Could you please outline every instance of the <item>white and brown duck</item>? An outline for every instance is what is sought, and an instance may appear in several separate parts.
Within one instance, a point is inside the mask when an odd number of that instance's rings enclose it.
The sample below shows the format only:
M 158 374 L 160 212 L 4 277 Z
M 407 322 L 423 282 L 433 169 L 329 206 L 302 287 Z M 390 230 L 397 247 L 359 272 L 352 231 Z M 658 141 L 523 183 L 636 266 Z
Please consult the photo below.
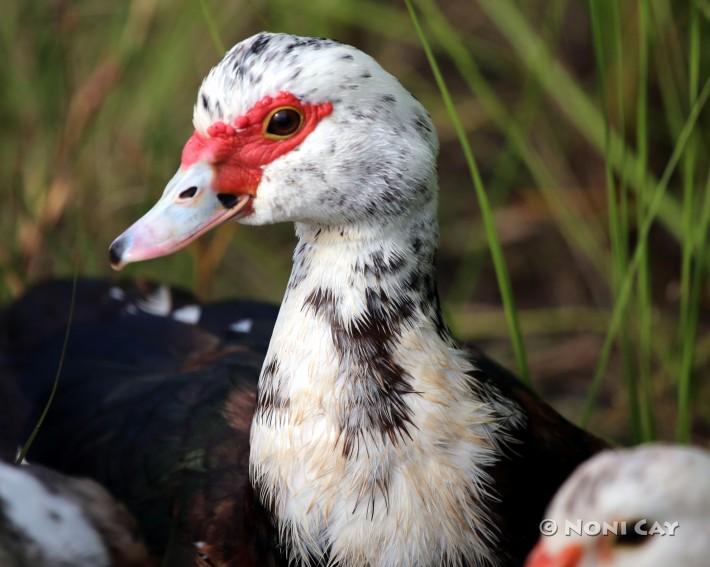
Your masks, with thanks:
M 113 266 L 173 253 L 223 221 L 246 224 L 295 223 L 297 240 L 291 275 L 280 310 L 243 301 L 204 305 L 162 289 L 157 308 L 154 294 L 98 282 L 80 282 L 77 315 L 58 398 L 30 456 L 61 470 L 93 476 L 122 498 L 141 521 L 150 544 L 181 559 L 214 566 L 275 564 L 360 566 L 521 565 L 538 536 L 538 524 L 553 493 L 578 464 L 603 447 L 603 443 L 567 422 L 509 373 L 476 350 L 458 347 L 443 321 L 437 293 L 434 261 L 437 248 L 437 137 L 427 110 L 391 75 L 358 49 L 331 40 L 262 33 L 238 43 L 204 79 L 193 112 L 195 131 L 183 149 L 181 165 L 154 207 L 110 245 Z M 5 317 L 14 352 L 43 352 L 43 356 L 14 356 L 13 366 L 31 400 L 40 401 L 53 377 L 47 362 L 58 349 L 71 286 L 55 282 L 23 299 Z M 56 332 L 32 336 L 52 305 Z

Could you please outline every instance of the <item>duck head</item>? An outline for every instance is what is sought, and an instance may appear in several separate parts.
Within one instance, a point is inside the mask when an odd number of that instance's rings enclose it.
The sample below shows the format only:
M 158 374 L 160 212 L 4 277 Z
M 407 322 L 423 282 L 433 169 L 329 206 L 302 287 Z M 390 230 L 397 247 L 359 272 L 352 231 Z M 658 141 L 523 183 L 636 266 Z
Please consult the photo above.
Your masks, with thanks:
M 127 263 L 162 256 L 177 251 L 217 225 L 230 220 L 253 225 L 286 221 L 327 226 L 390 223 L 436 199 L 435 165 L 438 143 L 431 121 L 423 106 L 371 57 L 353 47 L 328 40 L 262 32 L 235 45 L 202 82 L 193 113 L 194 132 L 183 148 L 180 166 L 155 205 L 110 245 L 111 266 L 119 268 Z
M 700 567 L 707 565 L 710 554 L 710 454 L 701 449 L 657 444 L 630 449 L 603 452 L 579 467 L 557 493 L 546 513 L 546 523 L 541 529 L 555 525 L 556 533 L 542 536 L 526 563 L 526 567 L 663 567 L 671 566 Z

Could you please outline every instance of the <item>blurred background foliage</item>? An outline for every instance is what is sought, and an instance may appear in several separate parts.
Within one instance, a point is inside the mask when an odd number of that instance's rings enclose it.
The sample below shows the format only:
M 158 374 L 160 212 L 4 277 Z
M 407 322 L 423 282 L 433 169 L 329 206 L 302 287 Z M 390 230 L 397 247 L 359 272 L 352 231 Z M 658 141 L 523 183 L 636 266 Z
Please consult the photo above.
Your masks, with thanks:
M 413 5 L 438 62 L 478 164 L 508 266 L 535 387 L 573 420 L 580 421 L 589 410 L 594 430 L 624 443 L 656 437 L 710 440 L 710 288 L 708 284 L 710 204 L 708 160 L 710 113 L 704 105 L 710 66 L 710 3 L 706 0 L 414 0 Z M 368 0 L 137 0 L 124 1 L 5 0 L 0 21 L 2 40 L 0 119 L 0 300 L 7 301 L 44 276 L 111 276 L 106 253 L 109 242 L 153 203 L 179 163 L 180 149 L 191 133 L 192 106 L 200 81 L 225 48 L 262 29 L 331 37 L 368 51 L 430 109 L 441 139 L 441 249 L 439 260 L 441 291 L 450 325 L 461 339 L 474 340 L 510 367 L 515 366 L 485 231 L 459 141 L 404 2 Z M 129 267 L 120 277 L 146 277 L 194 289 L 203 298 L 242 296 L 279 302 L 286 283 L 294 240 L 291 226 L 249 227 L 226 226 L 172 257 Z M 606 365 L 605 336 L 612 355 Z

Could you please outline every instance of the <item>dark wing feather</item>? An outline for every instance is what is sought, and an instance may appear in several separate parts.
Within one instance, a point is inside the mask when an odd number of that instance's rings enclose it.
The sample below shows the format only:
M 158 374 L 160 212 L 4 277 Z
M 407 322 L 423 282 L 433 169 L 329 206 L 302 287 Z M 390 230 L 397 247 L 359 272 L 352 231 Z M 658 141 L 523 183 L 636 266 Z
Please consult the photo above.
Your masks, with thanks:
M 489 395 L 499 395 L 509 403 L 514 403 L 525 413 L 525 424 L 512 430 L 514 441 L 507 445 L 507 457 L 498 462 L 490 472 L 495 481 L 495 485 L 500 499 L 493 504 L 493 512 L 499 517 L 502 537 L 502 549 L 506 550 L 513 565 L 523 565 L 526 556 L 539 537 L 539 526 L 547 506 L 558 489 L 578 465 L 607 446 L 604 442 L 572 424 L 539 398 L 510 372 L 487 357 L 474 347 L 467 347 L 476 370 L 474 375 Z
M 249 430 L 256 400 L 257 381 L 277 311 L 276 307 L 250 302 L 229 302 L 208 306 L 200 305 L 188 294 L 171 291 L 167 304 L 164 288 L 120 286 L 97 280 L 79 281 L 73 324 L 57 395 L 28 459 L 73 475 L 89 476 L 104 485 L 134 513 L 150 546 L 159 554 L 168 554 L 163 564 L 233 566 L 276 565 L 280 562 L 269 517 L 255 499 L 248 478 Z M 30 430 L 46 400 L 59 358 L 71 294 L 70 282 L 50 282 L 36 288 L 4 314 L 5 352 L 13 354 L 9 363 L 33 409 L 24 429 Z M 185 305 L 199 306 L 200 318 L 196 324 L 178 322 L 172 314 Z M 160 290 L 162 317 L 144 313 L 139 307 Z M 229 321 L 252 320 L 250 333 L 235 333 L 229 329 Z
M 13 379 L 5 379 L 12 374 L 11 363 L 9 358 L 0 353 L 0 461 L 14 462 L 19 447 L 22 443 L 24 438 L 23 424 L 25 423 L 29 409 L 19 390 L 17 382 Z

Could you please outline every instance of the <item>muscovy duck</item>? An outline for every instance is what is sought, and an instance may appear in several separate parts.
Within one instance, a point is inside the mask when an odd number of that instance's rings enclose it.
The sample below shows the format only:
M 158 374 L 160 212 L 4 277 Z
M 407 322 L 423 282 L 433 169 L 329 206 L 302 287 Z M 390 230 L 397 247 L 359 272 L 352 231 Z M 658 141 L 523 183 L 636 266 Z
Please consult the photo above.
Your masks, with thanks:
M 137 534 L 137 525 L 125 508 L 111 497 L 106 490 L 92 480 L 70 478 L 39 466 L 17 466 L 0 462 L 0 565 L 7 567 L 148 567 L 156 565 Z
M 630 449 L 602 452 L 579 467 L 560 489 L 550 505 L 545 517 L 554 523 L 547 524 L 547 537 L 542 536 L 525 567 L 706 567 L 710 556 L 710 452 L 699 448 L 656 444 L 650 444 Z
M 297 239 L 293 269 L 278 316 L 259 305 L 257 311 L 274 329 L 255 340 L 228 330 L 247 318 L 245 304 L 183 305 L 177 318 L 166 289 L 163 307 L 145 315 L 139 307 L 151 302 L 100 282 L 81 283 L 104 289 L 93 296 L 79 289 L 76 321 L 57 399 L 30 455 L 33 460 L 98 479 L 134 511 L 154 548 L 168 547 L 177 559 L 212 565 L 278 564 L 359 566 L 520 565 L 536 540 L 542 512 L 555 491 L 576 466 L 605 444 L 566 421 L 509 373 L 476 350 L 458 348 L 442 319 L 433 266 L 438 241 L 436 159 L 439 145 L 430 117 L 420 103 L 366 53 L 331 40 L 262 32 L 237 44 L 207 76 L 199 91 L 193 117 L 195 131 L 183 149 L 182 164 L 155 206 L 110 245 L 110 259 L 114 267 L 175 252 L 222 221 L 237 220 L 244 224 L 295 222 Z M 32 355 L 12 364 L 34 405 L 45 398 L 59 344 L 56 337 L 20 350 Z M 10 326 L 33 335 L 37 323 L 21 311 L 36 312 L 35 303 L 61 305 L 66 316 L 70 288 L 65 284 L 62 301 L 37 291 L 12 311 Z M 224 317 L 217 326 L 209 322 L 216 312 Z

